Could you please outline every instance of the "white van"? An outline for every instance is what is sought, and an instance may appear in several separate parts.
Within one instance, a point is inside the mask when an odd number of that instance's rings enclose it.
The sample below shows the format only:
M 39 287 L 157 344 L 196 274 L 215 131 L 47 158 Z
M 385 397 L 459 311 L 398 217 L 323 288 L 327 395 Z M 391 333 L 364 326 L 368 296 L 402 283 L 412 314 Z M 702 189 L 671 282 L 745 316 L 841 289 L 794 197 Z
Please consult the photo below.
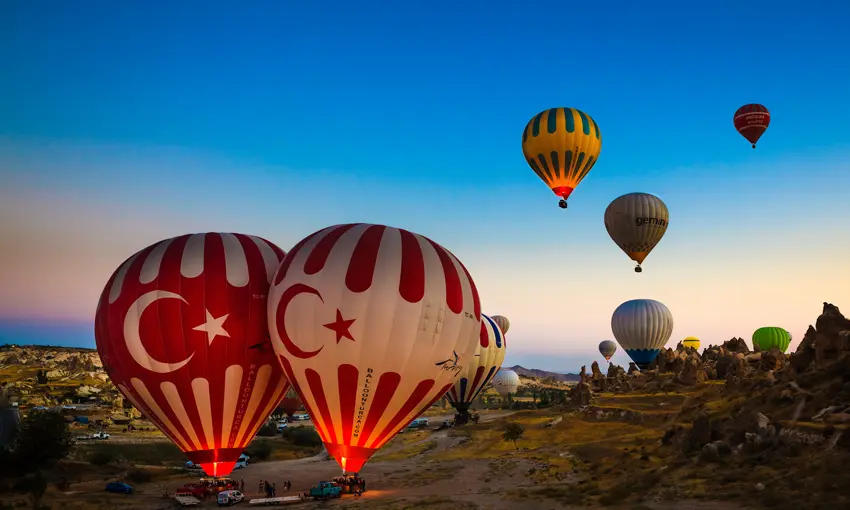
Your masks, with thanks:
M 225 490 L 218 493 L 218 506 L 228 506 L 236 504 L 242 502 L 244 499 L 244 495 L 240 491 L 236 490 Z
M 238 459 L 236 465 L 235 463 L 234 469 L 239 469 L 247 467 L 250 457 L 244 454 L 242 454 Z

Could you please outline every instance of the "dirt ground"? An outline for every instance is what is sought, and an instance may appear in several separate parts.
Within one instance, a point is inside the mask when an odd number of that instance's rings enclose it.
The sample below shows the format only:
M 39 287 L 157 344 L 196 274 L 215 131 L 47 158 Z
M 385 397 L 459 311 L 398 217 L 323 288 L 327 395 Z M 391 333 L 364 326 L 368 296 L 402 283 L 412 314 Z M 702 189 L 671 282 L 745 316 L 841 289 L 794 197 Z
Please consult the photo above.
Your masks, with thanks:
M 623 445 L 641 449 L 655 439 L 657 432 L 625 423 L 591 423 L 581 416 L 560 414 L 555 411 L 526 411 L 518 412 L 482 412 L 480 424 L 453 429 L 435 430 L 438 423 L 452 416 L 433 415 L 430 429 L 401 433 L 372 458 L 360 474 L 368 483 L 368 491 L 361 497 L 347 495 L 339 500 L 323 502 L 304 501 L 290 506 L 332 508 L 355 506 L 368 509 L 514 509 L 543 510 L 600 507 L 582 494 L 599 494 L 616 486 L 596 479 L 603 468 L 615 475 L 619 464 L 637 461 L 634 454 L 621 452 Z M 180 507 L 172 498 L 163 495 L 198 479 L 183 471 L 161 469 L 152 482 L 134 485 L 137 491 L 131 496 L 104 493 L 104 484 L 111 476 L 89 477 L 89 481 L 73 484 L 68 492 L 58 493 L 52 486 L 42 503 L 54 509 L 171 509 Z M 281 488 L 286 480 L 292 483 L 291 495 L 306 491 L 320 480 L 327 480 L 341 474 L 338 465 L 321 454 L 311 458 L 253 463 L 231 475 L 244 483 L 247 498 L 260 497 L 260 481 L 267 481 Z M 659 498 L 637 502 L 634 498 L 603 507 L 635 510 L 737 510 L 745 507 L 732 503 L 707 501 L 703 495 L 700 500 Z M 500 438 L 507 422 L 521 423 L 527 432 L 515 447 Z M 662 408 L 678 401 L 674 396 L 635 401 L 634 407 Z M 622 406 L 627 403 L 611 397 L 606 404 Z M 204 501 L 200 507 L 215 507 L 215 501 Z M 661 460 L 653 458 L 649 464 L 654 468 Z M 629 480 L 630 472 L 618 475 Z M 301 421 L 298 426 L 310 426 Z

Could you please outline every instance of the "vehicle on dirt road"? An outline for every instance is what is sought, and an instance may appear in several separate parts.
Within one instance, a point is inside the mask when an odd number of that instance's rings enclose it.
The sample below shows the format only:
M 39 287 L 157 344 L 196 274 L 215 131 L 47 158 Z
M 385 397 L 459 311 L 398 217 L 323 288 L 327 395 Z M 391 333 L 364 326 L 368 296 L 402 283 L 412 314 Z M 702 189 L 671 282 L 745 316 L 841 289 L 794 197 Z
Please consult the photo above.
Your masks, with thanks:
M 176 493 L 183 494 L 190 494 L 194 497 L 199 498 L 203 498 L 205 494 L 206 490 L 206 486 L 199 483 L 188 483 L 177 489 Z
M 105 488 L 106 492 L 114 493 L 133 494 L 133 487 L 127 484 L 122 482 L 115 481 L 107 483 Z
M 315 499 L 321 499 L 321 500 L 333 498 L 340 498 L 342 492 L 340 487 L 335 482 L 326 482 L 322 481 L 316 486 L 310 488 L 309 495 Z
M 244 495 L 240 491 L 236 490 L 224 490 L 218 494 L 217 500 L 219 506 L 228 506 L 236 504 L 242 502 L 244 499 Z

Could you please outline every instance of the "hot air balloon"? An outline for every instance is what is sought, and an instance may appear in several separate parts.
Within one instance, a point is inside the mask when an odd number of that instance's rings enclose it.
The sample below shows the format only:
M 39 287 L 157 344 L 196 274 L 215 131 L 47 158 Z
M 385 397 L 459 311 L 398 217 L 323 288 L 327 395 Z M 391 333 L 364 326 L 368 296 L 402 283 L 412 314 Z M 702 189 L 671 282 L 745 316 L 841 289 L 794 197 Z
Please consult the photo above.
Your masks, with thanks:
M 296 412 L 301 408 L 301 401 L 297 394 L 297 392 L 290 386 L 283 398 L 279 406 L 282 411 L 291 419 Z
M 482 390 L 492 379 L 501 366 L 504 359 L 506 344 L 502 331 L 494 319 L 482 314 L 480 338 L 479 343 L 475 350 L 475 354 L 446 395 L 448 400 L 461 415 L 467 413 L 470 405 L 475 400 Z
M 516 391 L 519 385 L 519 376 L 513 370 L 507 369 L 500 369 L 493 378 L 492 384 L 495 390 L 503 397 L 516 393 Z
M 280 248 L 261 238 L 241 234 L 219 233 L 182 235 L 159 242 L 140 251 L 121 264 L 108 281 L 100 298 L 95 319 L 95 338 L 100 357 L 109 377 L 125 397 L 182 450 L 192 462 L 201 466 L 209 476 L 229 475 L 240 456 L 286 392 L 288 383 L 277 361 L 268 337 L 266 314 L 266 297 L 272 276 L 284 254 Z
M 505 317 L 501 315 L 495 315 L 490 318 L 499 326 L 502 333 L 506 335 L 510 327 L 510 321 Z
M 791 334 L 786 330 L 780 327 L 761 327 L 754 332 L 752 338 L 753 344 L 758 346 L 761 350 L 765 351 L 770 350 L 775 348 L 784 353 L 788 348 L 792 339 Z
M 734 125 L 737 131 L 752 144 L 754 150 L 757 142 L 769 126 L 770 120 L 770 114 L 767 108 L 760 104 L 748 104 L 739 108 L 735 113 L 733 119 Z
M 612 201 L 605 211 L 604 220 L 605 226 L 612 240 L 633 260 L 638 263 L 634 270 L 638 273 L 642 271 L 641 264 L 665 234 L 669 221 L 669 213 L 667 207 L 661 199 L 653 195 L 645 193 L 630 193 L 621 196 Z
M 269 328 L 274 346 L 285 372 L 298 393 L 330 455 L 334 457 L 345 472 L 358 472 L 372 454 L 446 393 L 472 359 L 480 335 L 480 303 L 475 284 L 462 263 L 444 247 L 420 235 L 392 227 L 360 223 L 332 226 L 311 234 L 292 249 L 276 273 L 269 299 Z
M 622 303 L 613 313 L 611 323 L 613 334 L 620 345 L 640 369 L 647 369 L 671 336 L 673 327 L 673 318 L 669 309 L 662 303 L 649 299 L 636 299 Z
M 617 346 L 615 342 L 610 340 L 603 340 L 599 345 L 599 352 L 605 357 L 606 361 L 610 361 L 610 359 L 615 353 L 617 349 Z
M 684 347 L 693 349 L 698 350 L 700 346 L 700 341 L 697 337 L 689 336 L 682 340 L 682 343 Z
M 530 120 L 523 131 L 522 148 L 525 159 L 534 172 L 560 197 L 559 206 L 567 209 L 567 200 L 570 195 L 595 164 L 601 151 L 601 137 L 599 127 L 589 115 L 577 109 L 561 107 L 542 111 Z

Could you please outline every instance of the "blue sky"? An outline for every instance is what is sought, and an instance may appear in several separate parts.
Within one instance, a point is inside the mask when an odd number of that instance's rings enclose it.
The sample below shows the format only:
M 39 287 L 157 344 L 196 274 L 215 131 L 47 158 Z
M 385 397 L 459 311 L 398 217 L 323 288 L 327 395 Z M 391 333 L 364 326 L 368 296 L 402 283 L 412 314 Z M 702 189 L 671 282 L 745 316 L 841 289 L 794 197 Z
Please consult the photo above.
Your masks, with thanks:
M 0 166 L 4 215 L 16 220 L 2 229 L 4 281 L 11 281 L 0 301 L 0 341 L 77 342 L 94 312 L 98 292 L 112 271 L 128 255 L 158 239 L 193 230 L 235 230 L 265 235 L 286 249 L 311 231 L 342 220 L 384 222 L 418 231 L 448 246 L 469 266 L 481 289 L 485 311 L 512 317 L 515 352 L 506 361 L 566 371 L 594 355 L 597 341 L 610 337 L 610 314 L 620 302 L 640 296 L 663 300 L 679 318 L 674 337 L 700 332 L 717 340 L 747 335 L 762 322 L 794 321 L 786 326 L 798 339 L 825 299 L 848 302 L 850 275 L 841 257 L 850 243 L 834 234 L 849 218 L 850 140 L 846 22 L 850 7 L 837 2 L 781 3 L 720 1 L 701 8 L 679 2 L 521 3 L 390 2 L 252 3 L 93 0 L 87 3 L 7 1 L 0 4 Z M 561 105 L 580 108 L 592 115 L 602 129 L 603 149 L 597 165 L 572 196 L 566 213 L 521 158 L 520 135 L 527 120 L 543 109 Z M 671 226 L 639 281 L 603 229 L 601 215 L 610 199 L 630 191 L 656 192 L 671 208 Z M 731 116 L 737 107 L 750 101 L 766 104 L 773 122 L 755 151 L 733 130 Z M 61 269 L 79 279 L 44 276 L 43 246 L 63 255 Z M 735 295 L 762 303 L 751 319 L 739 315 Z M 781 303 L 760 297 L 781 280 L 789 297 Z M 758 274 L 742 294 L 740 278 Z M 63 305 L 59 295 L 73 295 L 74 306 Z

